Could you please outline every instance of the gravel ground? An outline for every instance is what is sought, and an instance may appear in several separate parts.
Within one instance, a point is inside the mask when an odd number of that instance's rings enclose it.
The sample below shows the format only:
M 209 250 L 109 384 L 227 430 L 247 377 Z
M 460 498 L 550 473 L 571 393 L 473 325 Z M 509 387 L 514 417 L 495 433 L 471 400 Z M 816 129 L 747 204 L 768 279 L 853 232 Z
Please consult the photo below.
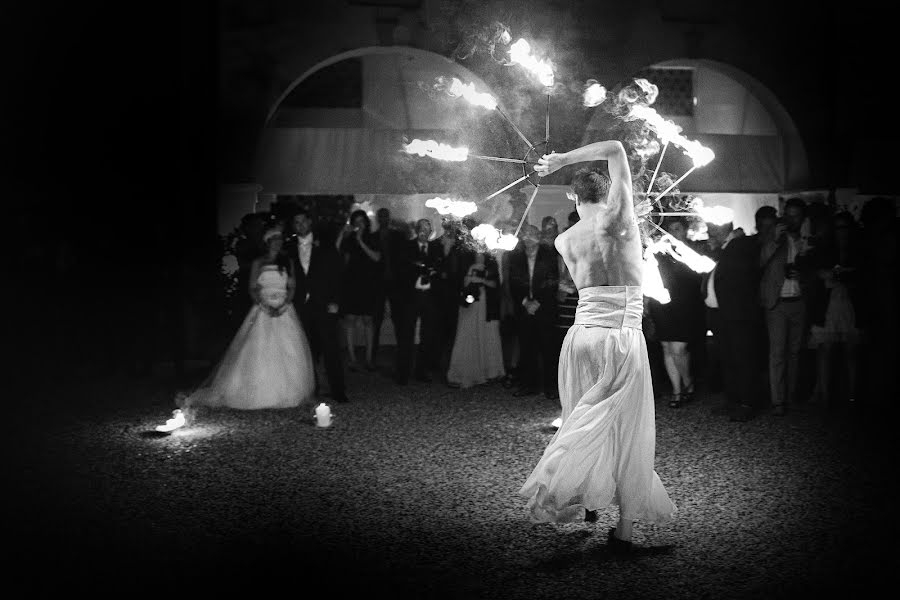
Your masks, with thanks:
M 152 432 L 171 415 L 174 384 L 162 378 L 137 382 L 112 378 L 87 384 L 45 382 L 19 397 L 9 415 L 13 486 L 8 542 L 17 557 L 9 585 L 33 591 L 90 589 L 99 594 L 283 590 L 290 594 L 325 593 L 332 597 L 461 598 L 774 598 L 821 597 L 837 591 L 862 595 L 887 577 L 888 569 L 900 566 L 891 542 L 897 538 L 897 524 L 888 514 L 893 476 L 885 468 L 895 451 L 876 420 L 846 408 L 802 410 L 781 418 L 765 414 L 744 424 L 711 413 L 718 397 L 701 394 L 695 402 L 676 411 L 657 401 L 657 471 L 679 509 L 675 523 L 664 526 L 635 524 L 636 556 L 624 560 L 606 551 L 605 532 L 615 523 L 616 509 L 602 510 L 598 524 L 531 524 L 517 492 L 549 441 L 559 404 L 541 397 L 517 399 L 497 384 L 459 391 L 434 383 L 398 387 L 381 374 L 350 374 L 351 404 L 333 406 L 336 424 L 328 429 L 315 428 L 311 407 L 278 411 L 201 411 L 194 425 L 164 437 Z

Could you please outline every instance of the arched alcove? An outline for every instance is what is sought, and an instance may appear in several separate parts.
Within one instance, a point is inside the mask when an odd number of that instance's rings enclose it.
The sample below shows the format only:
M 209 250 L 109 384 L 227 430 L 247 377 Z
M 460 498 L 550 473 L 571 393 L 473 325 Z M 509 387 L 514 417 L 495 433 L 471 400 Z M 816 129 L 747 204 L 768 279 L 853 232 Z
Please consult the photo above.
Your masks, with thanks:
M 256 179 L 265 194 L 350 194 L 362 196 L 382 195 L 439 194 L 475 195 L 489 189 L 495 176 L 502 182 L 509 165 L 499 166 L 471 160 L 461 163 L 446 163 L 407 155 L 401 151 L 403 142 L 416 138 L 436 140 L 453 145 L 464 145 L 481 154 L 508 153 L 512 137 L 496 113 L 470 104 L 434 88 L 437 77 L 455 77 L 466 83 L 473 83 L 478 91 L 491 93 L 502 106 L 503 98 L 496 94 L 473 72 L 439 54 L 408 47 L 370 47 L 349 51 L 321 62 L 297 78 L 273 105 L 261 135 L 257 156 Z

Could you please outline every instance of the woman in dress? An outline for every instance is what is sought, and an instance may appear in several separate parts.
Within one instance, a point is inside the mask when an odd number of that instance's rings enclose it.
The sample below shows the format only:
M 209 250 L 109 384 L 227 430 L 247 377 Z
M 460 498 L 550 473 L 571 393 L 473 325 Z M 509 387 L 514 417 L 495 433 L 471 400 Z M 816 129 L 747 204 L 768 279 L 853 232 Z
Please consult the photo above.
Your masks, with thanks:
M 271 229 L 264 234 L 266 253 L 252 262 L 249 291 L 254 304 L 221 360 L 205 383 L 185 400 L 184 406 L 200 405 L 241 409 L 291 408 L 313 399 L 315 385 L 314 366 L 308 342 L 292 304 L 294 284 L 291 262 L 282 251 L 282 232 L 277 229 Z
M 364 210 L 354 210 L 350 216 L 350 223 L 345 229 L 340 245 L 340 252 L 344 260 L 345 267 L 342 282 L 341 310 L 344 316 L 347 349 L 349 356 L 348 367 L 352 370 L 358 370 L 358 362 L 356 356 L 356 340 L 362 335 L 365 345 L 365 368 L 370 371 L 376 370 L 373 363 L 374 316 L 380 272 L 377 267 L 381 259 L 380 241 L 378 235 L 372 232 L 370 219 Z
M 466 274 L 462 282 L 463 296 L 459 310 L 456 333 L 447 374 L 447 381 L 450 386 L 466 388 L 502 378 L 505 374 L 500 328 L 500 305 L 499 270 L 496 258 L 482 251 L 467 253 L 461 259 L 461 268 Z
M 855 397 L 857 354 L 860 336 L 856 321 L 856 299 L 858 259 L 855 236 L 855 220 L 849 212 L 835 214 L 832 223 L 824 237 L 812 252 L 812 258 L 816 266 L 817 279 L 809 293 L 810 346 L 816 350 L 817 373 L 811 403 L 829 403 L 832 398 L 831 388 L 832 376 L 836 371 L 835 359 L 836 351 L 841 346 L 844 351 L 843 362 L 850 401 Z
M 655 334 L 662 347 L 663 361 L 671 386 L 669 406 L 675 409 L 694 398 L 694 384 L 691 373 L 691 357 L 688 344 L 694 340 L 699 330 L 698 324 L 703 317 L 703 301 L 701 295 L 701 276 L 681 262 L 664 253 L 658 253 L 656 257 L 661 278 L 672 299 L 665 305 L 654 299 L 648 301 L 649 314 L 655 328 Z M 687 245 L 688 222 L 682 217 L 668 217 L 664 226 L 672 237 Z

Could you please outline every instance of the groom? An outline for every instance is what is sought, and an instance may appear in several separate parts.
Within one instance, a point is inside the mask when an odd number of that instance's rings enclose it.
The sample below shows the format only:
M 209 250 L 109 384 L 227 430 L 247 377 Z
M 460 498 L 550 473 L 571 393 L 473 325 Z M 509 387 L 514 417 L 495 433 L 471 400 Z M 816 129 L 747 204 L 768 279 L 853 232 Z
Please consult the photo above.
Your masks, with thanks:
M 312 229 L 312 220 L 306 211 L 301 210 L 294 215 L 292 222 L 295 233 L 286 244 L 286 249 L 292 262 L 296 283 L 293 303 L 310 342 L 314 365 L 322 355 L 332 398 L 337 402 L 347 402 L 343 369 L 340 356 L 338 319 L 340 283 L 342 262 L 334 244 L 315 238 Z M 318 377 L 316 373 L 316 390 L 318 394 Z

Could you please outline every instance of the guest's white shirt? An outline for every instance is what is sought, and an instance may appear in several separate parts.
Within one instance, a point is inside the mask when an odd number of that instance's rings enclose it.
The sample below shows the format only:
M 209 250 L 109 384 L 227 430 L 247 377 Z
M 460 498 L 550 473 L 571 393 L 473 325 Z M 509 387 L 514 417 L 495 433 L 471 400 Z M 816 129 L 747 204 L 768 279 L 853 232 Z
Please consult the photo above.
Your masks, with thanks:
M 301 266 L 305 274 L 309 271 L 311 252 L 313 241 L 313 235 L 311 231 L 308 235 L 303 237 L 298 236 L 298 251 Z
M 715 275 L 716 269 L 714 268 L 710 274 L 707 285 L 707 294 L 705 300 L 705 306 L 712 308 L 719 308 L 719 306 L 715 291 Z M 737 237 L 736 232 L 733 230 L 726 238 L 722 246 L 723 252 L 729 242 Z
M 799 297 L 801 293 L 799 282 L 795 279 L 785 278 L 780 294 L 780 298 L 788 298 Z M 787 240 L 788 245 L 786 262 L 789 264 L 794 263 L 799 253 L 800 246 L 800 242 L 795 240 L 792 236 L 788 235 Z

